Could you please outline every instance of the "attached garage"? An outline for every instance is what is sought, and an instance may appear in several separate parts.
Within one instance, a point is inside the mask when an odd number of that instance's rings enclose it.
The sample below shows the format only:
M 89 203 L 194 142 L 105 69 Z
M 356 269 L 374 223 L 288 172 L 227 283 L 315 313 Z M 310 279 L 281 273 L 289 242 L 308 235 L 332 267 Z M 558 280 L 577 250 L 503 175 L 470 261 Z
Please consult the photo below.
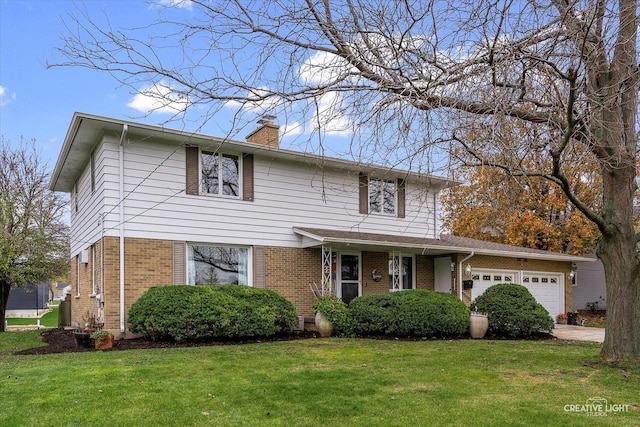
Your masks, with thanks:
M 472 295 L 472 300 L 479 296 L 488 288 L 493 285 L 500 283 L 516 283 L 527 287 L 536 300 L 546 308 L 552 318 L 555 319 L 557 315 L 564 312 L 564 279 L 562 274 L 550 272 L 535 272 L 500 270 L 479 270 L 474 269 L 472 273 L 473 282 Z

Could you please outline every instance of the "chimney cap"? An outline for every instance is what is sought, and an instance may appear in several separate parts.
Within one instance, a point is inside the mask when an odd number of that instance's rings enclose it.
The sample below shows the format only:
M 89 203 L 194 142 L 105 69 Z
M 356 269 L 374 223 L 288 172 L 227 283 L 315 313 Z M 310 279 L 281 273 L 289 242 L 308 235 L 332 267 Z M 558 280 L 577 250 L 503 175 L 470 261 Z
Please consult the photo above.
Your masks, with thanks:
M 276 116 L 272 115 L 263 115 L 258 121 L 259 124 L 262 124 L 273 123 L 273 120 L 276 119 Z

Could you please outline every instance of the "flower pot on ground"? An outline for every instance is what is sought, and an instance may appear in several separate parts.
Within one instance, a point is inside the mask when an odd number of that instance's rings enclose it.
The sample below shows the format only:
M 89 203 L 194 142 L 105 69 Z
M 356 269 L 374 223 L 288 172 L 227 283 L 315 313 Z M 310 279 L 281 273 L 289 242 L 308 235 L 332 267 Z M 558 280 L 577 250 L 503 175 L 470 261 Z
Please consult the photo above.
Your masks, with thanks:
M 112 348 L 113 344 L 113 335 L 109 332 L 105 330 L 100 330 L 91 334 L 90 337 L 94 340 L 96 349 L 101 350 L 108 349 Z
M 476 312 L 471 312 L 470 317 L 469 329 L 471 337 L 474 339 L 479 339 L 484 337 L 488 329 L 488 315 L 484 313 Z
M 567 322 L 568 317 L 566 313 L 562 313 L 557 316 L 557 323 L 560 324 L 566 324 Z
M 337 334 L 348 335 L 352 332 L 352 327 L 348 313 L 346 304 L 341 299 L 334 295 L 325 295 L 313 303 L 312 308 L 316 312 L 315 321 L 317 331 L 323 336 L 331 336 L 335 330 Z
M 318 332 L 322 337 L 330 337 L 333 333 L 334 327 L 332 323 L 321 313 L 317 312 L 315 316 L 315 325 Z
M 578 313 L 576 312 L 571 312 L 567 313 L 567 323 L 570 325 L 577 325 L 577 319 Z

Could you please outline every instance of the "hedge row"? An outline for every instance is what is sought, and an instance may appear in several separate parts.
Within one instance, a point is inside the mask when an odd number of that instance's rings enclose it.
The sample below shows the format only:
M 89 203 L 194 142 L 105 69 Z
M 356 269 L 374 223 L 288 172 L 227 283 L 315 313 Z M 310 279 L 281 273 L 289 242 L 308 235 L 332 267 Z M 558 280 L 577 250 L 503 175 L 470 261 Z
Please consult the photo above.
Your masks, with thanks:
M 261 337 L 271 336 L 280 332 L 292 330 L 298 323 L 295 307 L 288 300 L 271 290 L 234 285 L 199 286 L 177 285 L 152 287 L 133 304 L 128 313 L 129 329 L 133 332 L 143 333 L 154 339 L 171 339 L 178 342 L 187 341 L 207 340 L 216 338 Z
M 298 321 L 294 305 L 274 291 L 234 285 L 201 286 L 170 285 L 152 287 L 131 306 L 128 316 L 129 330 L 143 333 L 154 339 L 172 339 L 179 342 L 220 338 L 265 337 L 293 329 Z M 408 290 L 400 292 L 368 295 L 353 299 L 348 307 L 338 298 L 328 298 L 314 303 L 314 309 L 323 313 L 336 327 L 336 334 L 344 335 L 410 337 L 454 337 L 466 335 L 468 331 L 470 309 L 454 295 L 426 290 Z M 518 338 L 551 331 L 554 321 L 523 285 L 501 284 L 490 287 L 472 303 L 472 307 L 489 314 L 489 335 Z

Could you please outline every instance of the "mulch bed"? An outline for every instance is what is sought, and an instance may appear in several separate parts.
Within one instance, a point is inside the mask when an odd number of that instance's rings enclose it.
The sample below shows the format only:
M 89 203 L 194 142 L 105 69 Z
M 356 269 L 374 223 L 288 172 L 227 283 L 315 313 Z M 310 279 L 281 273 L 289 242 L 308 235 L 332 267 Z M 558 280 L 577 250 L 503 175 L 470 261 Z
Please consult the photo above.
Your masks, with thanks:
M 277 335 L 272 337 L 260 339 L 243 339 L 219 341 L 196 342 L 180 343 L 164 341 L 153 341 L 148 339 L 142 338 L 119 340 L 114 341 L 113 348 L 105 350 L 97 350 L 78 346 L 73 334 L 73 330 L 59 328 L 45 331 L 41 334 L 44 342 L 49 345 L 40 347 L 23 350 L 15 353 L 19 355 L 44 354 L 75 352 L 108 351 L 116 351 L 138 349 L 193 347 L 219 345 L 226 345 L 259 343 L 273 341 L 285 341 L 297 339 L 313 338 L 316 337 L 316 333 L 312 331 L 298 332 Z

